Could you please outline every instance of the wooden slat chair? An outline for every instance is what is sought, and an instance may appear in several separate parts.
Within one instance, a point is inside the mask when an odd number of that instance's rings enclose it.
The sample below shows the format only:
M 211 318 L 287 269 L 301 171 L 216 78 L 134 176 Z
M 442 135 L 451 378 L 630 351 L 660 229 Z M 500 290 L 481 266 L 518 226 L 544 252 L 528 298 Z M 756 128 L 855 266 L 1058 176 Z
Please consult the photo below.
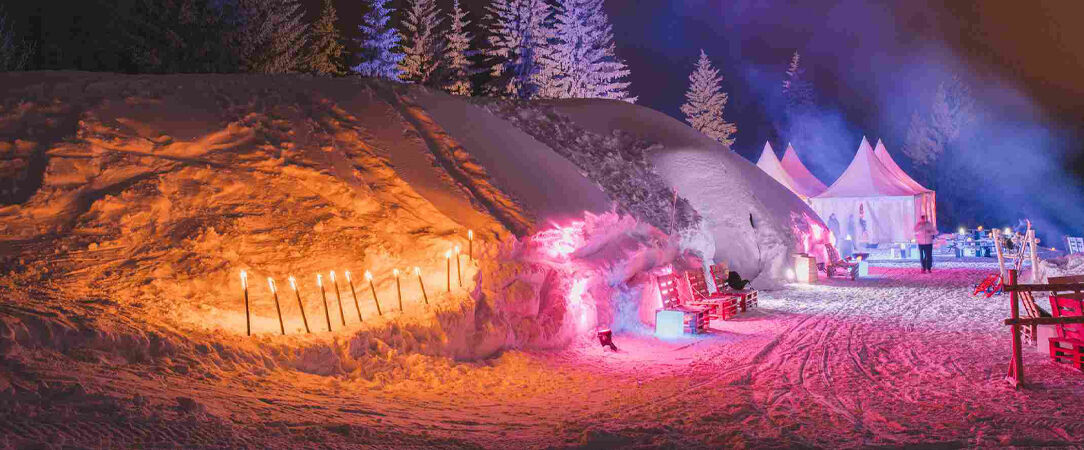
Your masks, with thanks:
M 710 270 L 717 289 L 717 294 L 721 295 L 737 297 L 740 311 L 744 312 L 749 309 L 757 307 L 758 292 L 754 289 L 749 288 L 741 290 L 731 289 L 726 282 L 729 275 L 729 270 L 724 266 L 719 264 L 710 266 Z
M 700 307 L 693 305 L 685 305 L 680 296 L 678 283 L 683 281 L 681 276 L 672 273 L 670 274 L 657 276 L 656 279 L 657 284 L 663 304 L 663 309 L 683 312 L 684 332 L 692 334 L 698 334 L 705 333 L 708 328 L 710 318 L 708 313 L 705 308 Z
M 827 261 L 824 265 L 825 274 L 831 279 L 836 271 L 841 271 L 848 274 L 853 281 L 857 278 L 859 267 L 858 263 L 841 258 L 836 248 L 830 244 L 825 245 L 827 257 Z
M 1049 338 L 1049 353 L 1052 360 L 1059 363 L 1068 364 L 1077 369 L 1084 371 L 1084 324 L 1060 324 L 1056 326 L 1058 336 Z M 1051 296 L 1050 300 L 1053 317 L 1077 317 L 1084 316 L 1084 302 L 1080 294 L 1063 294 L 1059 296 Z
M 709 293 L 706 282 L 706 278 L 702 270 L 694 269 L 685 272 L 685 276 L 689 283 L 694 299 L 687 304 L 706 307 L 712 319 L 728 320 L 737 314 L 740 302 L 740 298 L 730 295 L 715 293 Z

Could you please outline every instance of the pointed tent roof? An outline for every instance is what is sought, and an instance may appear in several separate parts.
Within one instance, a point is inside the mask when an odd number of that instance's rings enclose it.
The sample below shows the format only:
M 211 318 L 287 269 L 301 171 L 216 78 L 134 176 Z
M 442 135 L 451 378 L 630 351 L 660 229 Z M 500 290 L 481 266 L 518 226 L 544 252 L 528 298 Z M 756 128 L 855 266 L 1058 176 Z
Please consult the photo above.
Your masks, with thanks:
M 783 168 L 794 182 L 794 190 L 802 196 L 807 197 L 814 197 L 820 195 L 827 189 L 826 185 L 810 172 L 798 157 L 792 145 L 788 145 L 781 163 Z
M 793 192 L 798 193 L 795 189 L 795 185 L 794 181 L 787 173 L 782 166 L 774 151 L 768 142 L 766 142 L 761 155 L 756 164 L 759 168 L 781 184 Z
M 917 192 L 902 181 L 876 157 L 867 139 L 863 137 L 859 149 L 851 163 L 839 178 L 822 194 L 817 198 L 842 197 L 906 196 L 914 196 Z
M 905 184 L 917 192 L 931 192 L 931 190 L 926 188 L 917 182 L 903 171 L 893 159 L 887 151 L 882 141 L 879 138 L 874 151 L 875 156 L 880 160 L 883 165 Z

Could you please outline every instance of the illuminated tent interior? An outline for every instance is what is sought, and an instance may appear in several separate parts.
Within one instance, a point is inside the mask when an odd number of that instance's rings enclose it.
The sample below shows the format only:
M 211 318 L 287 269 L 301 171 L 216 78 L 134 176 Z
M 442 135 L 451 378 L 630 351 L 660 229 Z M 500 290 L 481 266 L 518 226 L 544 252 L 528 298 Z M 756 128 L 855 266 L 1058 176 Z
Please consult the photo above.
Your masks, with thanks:
M 913 237 L 913 227 L 918 216 L 933 209 L 933 192 L 918 190 L 906 182 L 876 156 L 868 141 L 864 136 L 855 157 L 840 177 L 823 193 L 811 199 L 811 207 L 827 222 L 834 213 L 841 226 L 841 231 L 859 243 L 877 244 L 910 242 Z

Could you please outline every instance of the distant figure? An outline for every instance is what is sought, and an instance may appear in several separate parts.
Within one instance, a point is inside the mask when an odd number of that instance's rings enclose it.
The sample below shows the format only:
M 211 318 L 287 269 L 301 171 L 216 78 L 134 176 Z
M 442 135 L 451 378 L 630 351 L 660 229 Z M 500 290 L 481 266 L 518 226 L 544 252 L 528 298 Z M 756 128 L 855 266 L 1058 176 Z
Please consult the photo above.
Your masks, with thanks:
M 915 239 L 920 251 L 920 259 L 923 273 L 928 273 L 932 271 L 932 265 L 933 259 L 932 255 L 933 241 L 937 233 L 936 227 L 928 220 L 926 215 L 922 215 L 919 222 L 914 226 Z
M 840 248 L 839 241 L 842 237 L 841 236 L 841 225 L 834 213 L 831 213 L 827 223 L 828 228 L 832 232 L 834 239 L 831 244 L 837 248 Z

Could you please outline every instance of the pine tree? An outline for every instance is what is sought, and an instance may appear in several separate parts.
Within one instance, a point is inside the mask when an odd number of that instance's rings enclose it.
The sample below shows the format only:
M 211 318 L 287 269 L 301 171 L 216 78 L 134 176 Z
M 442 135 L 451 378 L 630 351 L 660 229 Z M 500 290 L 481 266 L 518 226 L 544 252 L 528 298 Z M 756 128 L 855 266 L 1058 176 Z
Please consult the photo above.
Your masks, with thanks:
M 540 96 L 552 98 L 605 98 L 636 102 L 628 93 L 629 82 L 623 80 L 630 74 L 627 66 L 616 57 L 612 28 L 603 7 L 603 0 L 556 0 L 557 10 L 554 22 L 554 29 L 550 43 L 541 54 L 540 69 L 536 78 Z
M 8 22 L 7 16 L 2 7 L 0 7 L 0 71 L 16 71 L 25 69 L 29 62 L 29 58 L 33 48 L 30 45 L 20 42 L 15 38 L 15 34 Z
M 476 52 L 471 49 L 471 42 L 473 38 L 466 29 L 471 23 L 466 17 L 466 11 L 460 8 L 459 0 L 454 0 L 452 11 L 450 15 L 451 21 L 451 27 L 448 37 L 448 45 L 444 55 L 444 62 L 447 72 L 447 78 L 445 82 L 445 90 L 452 94 L 470 96 L 472 87 L 470 77 L 476 73 L 470 60 Z
M 359 42 L 362 50 L 359 54 L 360 64 L 352 68 L 353 71 L 364 76 L 384 78 L 399 81 L 401 74 L 398 64 L 404 57 L 399 48 L 399 36 L 395 29 L 389 25 L 390 16 L 395 11 L 387 6 L 388 0 L 366 0 L 370 10 L 364 15 L 362 23 L 359 28 L 364 38 Z
M 954 76 L 949 80 L 939 84 L 932 98 L 929 111 L 923 115 L 917 111 L 912 114 L 904 144 L 903 150 L 916 164 L 929 166 L 936 165 L 948 147 L 958 139 L 961 133 L 974 119 L 974 100 L 971 95 L 970 87 L 958 76 Z
M 551 9 L 544 0 L 494 0 L 488 9 L 490 47 L 486 55 L 490 58 L 491 94 L 527 99 L 535 97 L 538 91 L 536 76 L 538 69 L 538 55 L 545 49 L 552 30 L 547 30 L 547 22 L 551 14 Z
M 316 74 L 338 76 L 345 75 L 345 48 L 342 42 L 342 36 L 335 24 L 338 19 L 336 10 L 331 0 L 324 0 L 323 8 L 319 17 L 313 26 L 314 39 L 310 55 L 309 70 Z
M 812 107 L 813 101 L 813 92 L 811 84 L 804 77 L 804 70 L 800 66 L 800 55 L 796 50 L 789 64 L 783 84 L 783 92 L 787 107 L 787 112 L 792 115 L 802 113 Z
M 404 56 L 399 65 L 402 80 L 427 85 L 432 84 L 434 73 L 441 60 L 441 56 L 444 50 L 443 45 L 438 39 L 436 29 L 442 21 L 440 17 L 435 0 L 409 0 L 407 10 L 402 25 L 401 36 Z
M 213 2 L 209 0 L 134 0 L 130 8 L 124 9 L 113 28 L 117 37 L 121 56 L 129 70 L 147 73 L 210 72 L 241 72 L 243 30 L 239 6 L 234 2 Z
M 239 45 L 242 71 L 260 73 L 283 73 L 304 70 L 310 58 L 303 54 L 310 38 L 308 26 L 303 20 L 304 12 L 298 0 L 238 0 L 239 26 Z
M 705 52 L 702 50 L 695 70 L 690 76 L 690 86 L 686 94 L 686 103 L 682 105 L 681 110 L 685 115 L 687 121 L 694 129 L 723 144 L 729 146 L 734 142 L 733 136 L 737 131 L 736 125 L 726 122 L 722 116 L 729 96 L 722 90 L 721 83 L 722 79 L 717 69 L 714 68 Z

